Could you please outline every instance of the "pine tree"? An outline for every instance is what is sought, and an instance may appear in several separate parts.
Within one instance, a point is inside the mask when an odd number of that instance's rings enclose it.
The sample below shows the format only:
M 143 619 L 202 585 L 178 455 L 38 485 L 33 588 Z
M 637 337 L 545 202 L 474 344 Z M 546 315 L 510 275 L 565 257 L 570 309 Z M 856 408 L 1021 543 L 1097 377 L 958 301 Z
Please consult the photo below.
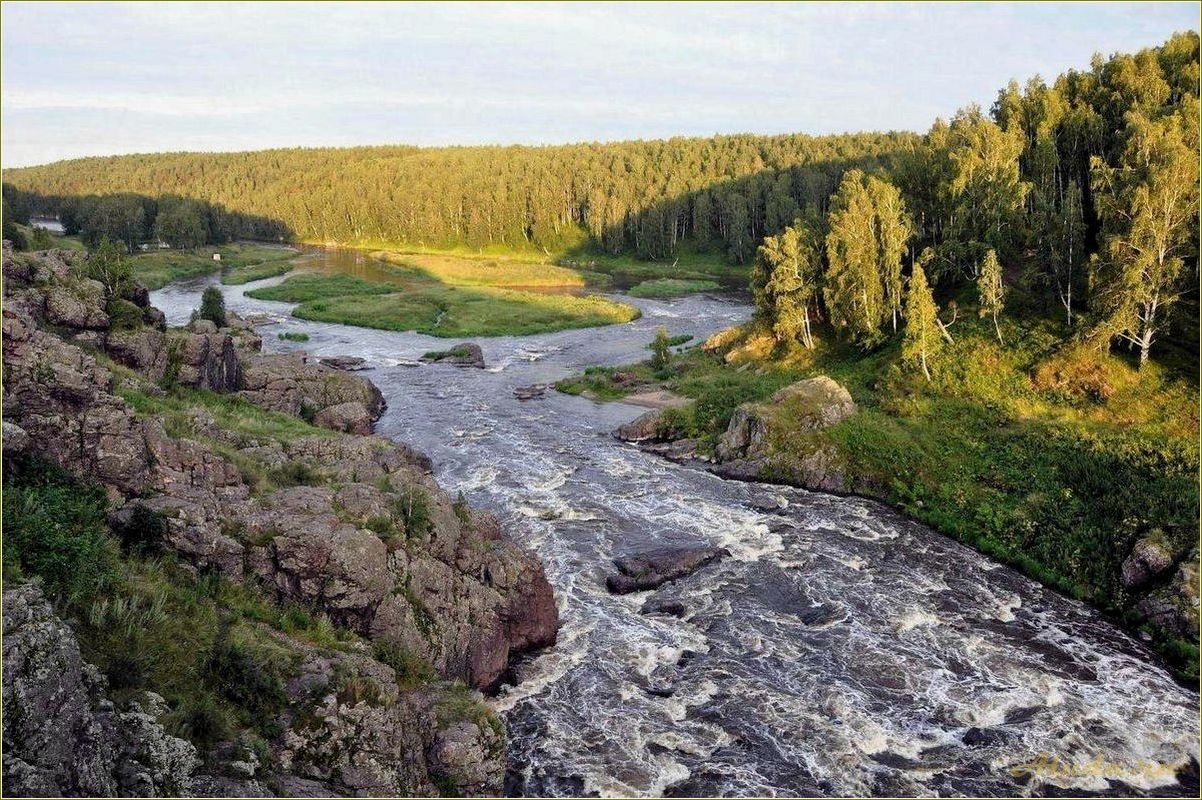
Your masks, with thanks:
M 198 314 L 199 318 L 211 321 L 219 328 L 226 326 L 226 317 L 224 299 L 221 290 L 214 286 L 208 286 L 202 294 L 201 304 Z
M 999 343 L 1003 343 L 1003 339 L 1000 329 L 998 318 L 1004 307 L 1004 285 L 1002 279 L 1002 271 L 996 253 L 993 249 L 988 249 L 979 268 L 979 274 L 977 285 L 982 316 L 986 314 L 991 315 Z
M 944 333 L 938 320 L 938 309 L 927 281 L 923 265 L 931 259 L 931 253 L 928 248 L 914 263 L 907 287 L 905 309 L 905 326 L 902 347 L 902 358 L 904 363 L 920 366 L 927 381 L 931 380 L 930 363 L 942 347 Z

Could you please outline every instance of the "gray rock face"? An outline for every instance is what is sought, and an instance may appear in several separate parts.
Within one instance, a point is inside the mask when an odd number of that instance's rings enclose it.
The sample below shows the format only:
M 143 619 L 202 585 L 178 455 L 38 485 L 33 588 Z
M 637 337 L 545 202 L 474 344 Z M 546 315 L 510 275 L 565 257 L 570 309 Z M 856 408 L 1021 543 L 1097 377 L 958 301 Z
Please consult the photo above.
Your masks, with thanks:
M 167 734 L 154 717 L 134 702 L 121 712 L 105 697 L 105 680 L 96 669 L 83 661 L 74 634 L 53 612 L 38 588 L 28 585 L 4 591 L 3 688 L 4 723 L 3 740 L 4 791 L 7 796 L 143 796 L 186 795 L 192 791 L 192 778 L 199 764 L 194 746 Z
M 2 432 L 3 454 L 7 456 L 17 455 L 24 452 L 29 442 L 29 437 L 25 430 L 19 426 L 4 419 Z
M 1123 562 L 1121 568 L 1121 580 L 1124 587 L 1130 589 L 1141 587 L 1170 568 L 1173 563 L 1173 556 L 1163 536 L 1150 535 L 1142 538 L 1136 542 L 1131 552 Z
M 241 385 L 242 365 L 233 337 L 227 332 L 201 332 L 191 333 L 173 330 L 169 335 L 167 363 L 177 369 L 176 380 L 184 385 L 225 393 L 234 391 Z M 207 327 L 214 327 L 210 321 Z
M 657 588 L 666 582 L 688 576 L 703 566 L 730 554 L 725 548 L 705 547 L 681 547 L 660 549 L 613 560 L 619 572 L 608 576 L 606 581 L 607 589 L 612 593 L 621 594 Z
M 319 358 L 319 363 L 332 368 L 347 371 L 355 371 L 364 370 L 369 368 L 365 359 L 360 357 L 348 356 L 332 356 Z
M 45 312 L 47 321 L 52 324 L 77 329 L 95 329 L 100 330 L 109 328 L 109 319 L 104 310 L 103 288 L 95 281 L 78 281 L 74 285 L 60 284 L 48 289 L 45 296 Z
M 374 384 L 364 378 L 322 365 L 308 363 L 302 355 L 286 354 L 248 356 L 242 360 L 243 371 L 239 394 L 260 406 L 294 415 L 305 413 L 319 414 L 325 409 L 350 403 L 358 403 L 366 410 L 372 422 L 384 412 L 385 404 L 382 395 Z M 326 417 L 342 423 L 341 419 Z
M 321 410 L 314 416 L 314 424 L 342 432 L 364 435 L 370 434 L 373 429 L 374 419 L 368 409 L 362 402 L 352 401 L 331 406 Z

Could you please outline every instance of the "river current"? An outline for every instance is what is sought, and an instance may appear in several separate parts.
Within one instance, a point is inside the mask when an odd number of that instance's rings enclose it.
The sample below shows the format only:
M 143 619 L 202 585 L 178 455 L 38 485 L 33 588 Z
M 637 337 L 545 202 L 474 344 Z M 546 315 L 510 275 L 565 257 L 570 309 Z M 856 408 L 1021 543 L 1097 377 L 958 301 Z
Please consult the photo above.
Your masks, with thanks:
M 562 623 L 558 645 L 515 665 L 514 682 L 492 700 L 511 732 L 508 792 L 529 795 L 840 795 L 1138 793 L 1197 795 L 1197 772 L 1182 785 L 1173 769 L 1198 754 L 1199 696 L 1176 683 L 1144 646 L 1090 610 L 875 502 L 725 480 L 693 467 L 674 464 L 612 439 L 609 431 L 645 410 L 548 392 L 543 399 L 519 401 L 513 389 L 575 374 L 592 364 L 623 364 L 644 358 L 657 325 L 700 338 L 749 316 L 749 306 L 723 297 L 696 296 L 668 301 L 636 300 L 643 318 L 625 325 L 530 336 L 480 339 L 486 370 L 410 364 L 426 351 L 449 347 L 451 340 L 292 319 L 289 304 L 252 300 L 243 292 L 281 279 L 222 288 L 231 311 L 274 315 L 261 329 L 265 349 L 364 357 L 389 406 L 376 431 L 429 453 L 442 485 L 499 515 L 508 533 L 542 560 L 557 594 Z M 603 583 L 615 557 L 662 545 L 723 545 L 732 555 L 652 594 L 609 595 Z M 168 285 L 151 296 L 173 325 L 185 323 L 207 281 Z M 321 268 L 355 272 L 366 265 L 361 255 L 334 252 L 316 257 Z M 649 598 L 683 604 L 683 618 L 643 609 Z M 308 343 L 281 342 L 284 331 L 306 332 Z

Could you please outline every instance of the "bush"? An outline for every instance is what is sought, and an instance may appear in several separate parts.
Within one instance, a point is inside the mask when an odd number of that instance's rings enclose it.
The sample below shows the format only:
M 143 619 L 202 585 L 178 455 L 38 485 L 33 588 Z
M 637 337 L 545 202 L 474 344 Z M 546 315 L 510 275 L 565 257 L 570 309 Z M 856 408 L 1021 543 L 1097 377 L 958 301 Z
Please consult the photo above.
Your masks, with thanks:
M 391 640 L 380 639 L 373 643 L 373 654 L 376 660 L 391 667 L 396 672 L 397 682 L 404 688 L 410 688 L 432 680 L 435 676 L 435 672 L 427 660 L 419 654 Z
M 651 345 L 652 356 L 650 361 L 653 371 L 659 373 L 666 369 L 671 360 L 670 338 L 665 327 L 661 326 L 657 329 L 655 337 Z
M 305 461 L 292 460 L 272 469 L 268 472 L 268 478 L 279 487 L 311 486 L 320 483 L 321 476 L 318 470 Z
M 308 334 L 301 332 L 284 332 L 277 335 L 280 340 L 296 342 L 306 342 L 310 340 L 310 338 Z
M 220 631 L 207 664 L 207 672 L 213 683 L 226 698 L 248 713 L 250 717 L 247 721 L 257 725 L 266 723 L 282 708 L 287 699 L 283 679 L 277 667 L 267 658 L 262 657 L 244 644 L 232 641 L 228 629 Z
M 119 297 L 110 297 L 106 304 L 105 310 L 110 320 L 110 327 L 115 330 L 128 330 L 135 329 L 141 326 L 143 322 L 142 309 L 132 302 Z
M 11 571 L 40 577 L 48 594 L 59 599 L 82 600 L 95 595 L 118 580 L 117 546 L 109 533 L 106 522 L 106 498 L 102 488 L 80 484 L 55 465 L 38 459 L 31 459 L 14 469 L 18 480 L 5 484 L 3 495 L 4 564 L 6 573 Z
M 429 495 L 419 486 L 408 486 L 401 492 L 399 497 L 394 501 L 394 515 L 403 522 L 405 533 L 408 538 L 422 539 L 430 532 L 433 522 L 431 514 Z
M 104 288 L 106 298 L 124 297 L 133 288 L 134 280 L 132 268 L 121 246 L 110 241 L 106 238 L 101 239 L 99 246 L 89 254 L 88 258 L 75 267 L 76 273 L 82 277 L 100 282 Z
M 199 318 L 213 322 L 219 328 L 226 326 L 226 316 L 224 298 L 221 290 L 214 286 L 209 286 L 203 291 L 200 308 L 198 314 Z
M 147 555 L 159 552 L 169 532 L 167 520 L 163 515 L 141 504 L 136 504 L 128 521 L 116 530 L 123 550 L 127 553 Z

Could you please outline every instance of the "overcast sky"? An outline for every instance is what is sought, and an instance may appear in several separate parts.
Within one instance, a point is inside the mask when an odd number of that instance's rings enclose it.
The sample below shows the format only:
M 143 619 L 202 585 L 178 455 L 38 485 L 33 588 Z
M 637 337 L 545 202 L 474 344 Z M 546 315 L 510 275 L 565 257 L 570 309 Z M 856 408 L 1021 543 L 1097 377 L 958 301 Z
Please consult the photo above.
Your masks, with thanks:
M 303 145 L 495 143 L 545 143 L 745 132 L 759 133 L 921 129 L 969 102 L 988 105 L 1007 80 L 1087 67 L 1092 53 L 1136 50 L 1198 25 L 1197 3 L 733 4 L 333 4 L 39 3 L 5 2 L 2 7 L 2 161 L 8 167 L 78 156 L 173 150 L 234 150 Z

